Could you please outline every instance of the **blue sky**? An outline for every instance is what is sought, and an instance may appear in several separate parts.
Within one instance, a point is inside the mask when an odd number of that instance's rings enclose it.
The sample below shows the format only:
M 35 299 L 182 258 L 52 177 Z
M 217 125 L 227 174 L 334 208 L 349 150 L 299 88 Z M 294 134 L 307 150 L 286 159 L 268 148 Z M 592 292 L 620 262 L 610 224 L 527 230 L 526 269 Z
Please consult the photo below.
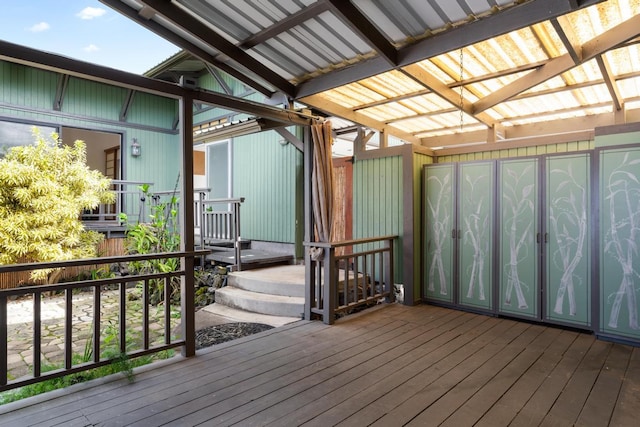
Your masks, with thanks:
M 57 54 L 138 74 L 142 74 L 178 51 L 177 47 L 96 0 L 2 0 L 0 16 L 0 39 L 6 41 Z

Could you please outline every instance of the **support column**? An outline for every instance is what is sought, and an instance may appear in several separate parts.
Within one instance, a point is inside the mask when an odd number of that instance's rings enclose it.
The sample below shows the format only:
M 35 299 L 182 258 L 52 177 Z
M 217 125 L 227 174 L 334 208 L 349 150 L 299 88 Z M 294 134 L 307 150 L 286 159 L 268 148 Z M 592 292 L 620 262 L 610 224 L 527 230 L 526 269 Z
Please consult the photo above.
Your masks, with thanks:
M 193 98 L 190 91 L 185 90 L 183 97 L 179 101 L 179 117 L 181 148 L 181 181 L 182 203 L 180 203 L 180 218 L 181 250 L 187 252 L 194 252 L 194 234 L 195 230 L 194 217 L 193 153 Z M 182 334 L 185 340 L 185 344 L 182 348 L 182 356 L 189 357 L 195 355 L 195 300 L 194 257 L 187 257 L 182 259 L 181 266 L 185 273 L 181 281 Z

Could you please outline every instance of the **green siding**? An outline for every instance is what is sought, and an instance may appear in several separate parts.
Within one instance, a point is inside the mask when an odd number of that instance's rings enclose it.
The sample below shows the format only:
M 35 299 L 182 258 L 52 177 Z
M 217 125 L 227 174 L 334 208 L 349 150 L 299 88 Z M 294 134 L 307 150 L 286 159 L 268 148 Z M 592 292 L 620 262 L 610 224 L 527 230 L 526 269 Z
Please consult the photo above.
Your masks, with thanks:
M 233 156 L 233 197 L 244 197 L 245 201 L 241 208 L 241 236 L 246 239 L 288 243 L 296 243 L 297 220 L 297 204 L 302 196 L 302 154 L 292 144 L 282 145 L 278 142 L 281 138 L 274 130 L 234 139 L 232 144 Z
M 433 157 L 419 153 L 413 153 L 413 231 L 413 243 L 413 272 L 414 284 L 413 282 L 415 300 L 418 300 L 421 294 L 422 257 L 423 231 L 422 204 L 421 205 L 422 195 L 422 173 L 424 165 L 433 164 Z M 410 285 L 403 280 L 405 287 Z
M 0 100 L 5 106 L 0 109 L 0 119 L 4 119 L 45 124 L 49 126 L 63 126 L 117 133 L 122 135 L 123 180 L 154 182 L 153 190 L 173 190 L 181 167 L 179 135 L 172 128 L 177 112 L 177 102 L 172 99 L 138 92 L 134 98 L 127 122 L 119 122 L 119 116 L 127 93 L 127 89 L 70 77 L 61 112 L 53 110 L 59 74 L 0 61 Z M 130 145 L 134 137 L 142 146 L 142 156 L 136 159 L 130 156 Z M 89 147 L 92 141 L 86 141 Z
M 360 238 L 390 235 L 396 235 L 400 236 L 395 249 L 395 280 L 401 283 L 403 251 L 402 247 L 403 223 L 403 164 L 402 156 L 360 160 L 354 162 L 353 173 L 353 238 Z

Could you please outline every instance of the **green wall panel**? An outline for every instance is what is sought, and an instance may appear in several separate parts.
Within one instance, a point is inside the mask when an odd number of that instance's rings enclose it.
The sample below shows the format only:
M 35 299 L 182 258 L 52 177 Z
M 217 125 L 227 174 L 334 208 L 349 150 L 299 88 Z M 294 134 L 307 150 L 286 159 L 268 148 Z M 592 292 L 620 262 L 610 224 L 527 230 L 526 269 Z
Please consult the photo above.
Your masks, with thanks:
M 353 172 L 353 238 L 360 238 L 390 235 L 396 235 L 400 236 L 398 243 L 394 248 L 395 252 L 394 269 L 395 281 L 400 283 L 402 279 L 403 239 L 403 166 L 402 156 L 358 160 L 354 163 Z M 374 244 L 367 247 L 373 248 Z
M 519 160 L 501 160 L 498 164 L 499 175 L 498 179 L 499 217 L 498 228 L 500 245 L 499 246 L 499 312 L 534 318 L 539 318 L 539 257 L 536 236 L 538 229 L 539 206 L 538 159 L 521 159 Z
M 640 323 L 638 319 L 640 304 L 638 297 L 638 290 L 640 282 L 640 208 L 640 147 L 602 150 L 599 155 L 600 179 L 600 234 L 599 238 L 600 276 L 600 328 L 605 333 L 636 339 L 640 339 Z
M 458 193 L 458 247 L 459 273 L 458 278 L 459 294 L 459 303 L 463 305 L 488 310 L 492 309 L 493 293 L 493 256 L 494 244 L 493 239 L 494 229 L 495 161 L 459 164 Z
M 278 142 L 283 138 L 273 131 L 268 131 L 234 139 L 232 143 L 233 150 L 232 185 L 233 197 L 244 197 L 245 201 L 241 207 L 241 234 L 244 239 L 289 243 L 296 243 L 296 232 L 302 218 L 297 218 L 299 211 L 296 204 L 302 196 L 302 154 L 292 144 L 282 145 Z
M 546 319 L 586 326 L 591 326 L 591 300 L 590 225 L 591 221 L 590 208 L 590 170 L 591 156 L 589 153 L 563 156 L 549 156 L 546 160 L 546 210 L 545 214 L 546 286 Z
M 416 302 L 422 294 L 421 290 L 422 284 L 422 267 L 423 257 L 422 252 L 424 236 L 422 212 L 422 176 L 424 165 L 433 164 L 433 157 L 420 153 L 413 153 L 413 251 L 413 284 L 414 290 L 413 295 Z M 410 286 L 404 279 L 403 282 L 405 287 Z
M 455 186 L 455 165 L 451 164 L 427 166 L 424 170 L 424 181 L 423 186 L 425 193 L 423 210 L 425 218 L 425 240 L 423 269 L 424 267 L 424 290 L 426 299 L 454 303 L 453 294 L 454 242 L 452 235 L 455 224 L 454 190 Z

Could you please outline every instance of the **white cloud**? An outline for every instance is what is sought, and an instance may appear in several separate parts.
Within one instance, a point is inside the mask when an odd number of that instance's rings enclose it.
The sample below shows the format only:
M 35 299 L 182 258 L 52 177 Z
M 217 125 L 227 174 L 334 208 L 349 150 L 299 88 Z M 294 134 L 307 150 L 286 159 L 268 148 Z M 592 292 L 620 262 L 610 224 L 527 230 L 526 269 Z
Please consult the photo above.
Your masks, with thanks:
M 91 44 L 83 48 L 83 50 L 90 53 L 99 51 L 100 49 L 99 47 L 93 44 Z
M 34 25 L 27 29 L 30 31 L 33 32 L 41 32 L 46 31 L 50 29 L 50 25 L 46 22 L 41 22 L 39 23 Z
M 87 7 L 75 15 L 78 17 L 84 20 L 89 20 L 100 17 L 106 13 L 106 9 L 91 7 Z

